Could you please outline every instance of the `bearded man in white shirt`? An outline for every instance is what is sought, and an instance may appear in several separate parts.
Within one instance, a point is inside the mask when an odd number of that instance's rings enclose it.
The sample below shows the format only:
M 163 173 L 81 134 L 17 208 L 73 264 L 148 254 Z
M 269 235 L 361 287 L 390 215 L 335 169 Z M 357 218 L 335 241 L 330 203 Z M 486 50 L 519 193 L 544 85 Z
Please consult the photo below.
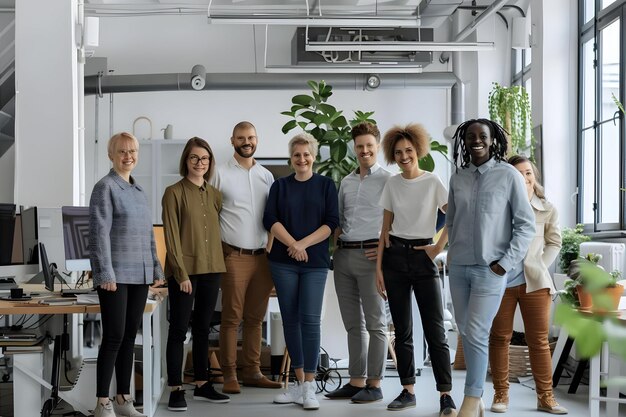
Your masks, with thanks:
M 280 388 L 282 384 L 270 380 L 261 373 L 260 366 L 262 323 L 266 313 L 268 301 L 273 285 L 267 259 L 265 255 L 268 241 L 268 235 L 263 226 L 262 219 L 269 190 L 274 180 L 273 175 L 253 158 L 258 141 L 256 129 L 252 123 L 243 121 L 235 125 L 231 138 L 234 154 L 232 159 L 217 169 L 211 184 L 222 192 L 223 198 L 220 220 L 221 235 L 227 272 L 222 275 L 222 311 L 220 333 L 220 363 L 224 378 L 223 393 L 236 394 L 241 392 L 237 376 L 237 338 L 239 325 L 243 322 L 243 336 L 242 353 L 240 366 L 243 385 L 264 388 Z

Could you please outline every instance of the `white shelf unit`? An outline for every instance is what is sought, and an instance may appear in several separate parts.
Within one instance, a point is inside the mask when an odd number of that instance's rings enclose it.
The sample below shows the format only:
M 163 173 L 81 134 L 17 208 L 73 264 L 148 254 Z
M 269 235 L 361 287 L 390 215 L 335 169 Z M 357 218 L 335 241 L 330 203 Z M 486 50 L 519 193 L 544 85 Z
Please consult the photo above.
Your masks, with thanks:
M 139 140 L 139 162 L 132 175 L 144 189 L 151 205 L 152 220 L 153 224 L 162 224 L 161 211 L 161 201 L 165 188 L 181 179 L 179 172 L 179 165 L 180 157 L 187 141 L 186 139 L 152 139 L 150 140 Z

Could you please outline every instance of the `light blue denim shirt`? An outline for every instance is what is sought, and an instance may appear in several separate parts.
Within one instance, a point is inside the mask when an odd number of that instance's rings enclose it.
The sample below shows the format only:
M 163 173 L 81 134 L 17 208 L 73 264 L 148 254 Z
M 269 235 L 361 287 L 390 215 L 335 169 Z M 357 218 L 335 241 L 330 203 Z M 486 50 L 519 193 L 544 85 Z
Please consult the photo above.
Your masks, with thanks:
M 449 234 L 449 248 L 447 258 L 449 264 L 462 265 L 489 265 L 496 260 L 507 272 L 522 261 L 535 234 L 535 218 L 521 174 L 512 166 L 504 162 L 496 162 L 493 158 L 478 167 L 472 165 L 451 175 L 446 222 Z
M 93 276 L 94 287 L 111 282 L 126 284 L 152 284 L 155 279 L 163 279 L 164 275 L 158 259 L 151 220 L 151 213 L 147 198 L 142 188 L 130 177 L 131 183 L 126 182 L 112 168 L 108 174 L 95 184 L 91 196 L 89 210 L 89 241 L 90 259 Z

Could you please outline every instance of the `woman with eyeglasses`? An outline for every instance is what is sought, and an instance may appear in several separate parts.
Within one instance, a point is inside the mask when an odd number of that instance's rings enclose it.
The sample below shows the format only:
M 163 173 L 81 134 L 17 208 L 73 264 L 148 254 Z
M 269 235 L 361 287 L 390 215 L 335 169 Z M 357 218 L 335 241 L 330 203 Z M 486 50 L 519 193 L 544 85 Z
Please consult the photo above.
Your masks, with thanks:
M 101 417 L 130 416 L 135 417 L 143 416 L 134 407 L 130 394 L 130 383 L 133 365 L 133 352 L 136 334 L 140 325 L 147 298 L 149 284 L 160 285 L 163 278 L 163 271 L 157 257 L 149 204 L 145 193 L 130 174 L 138 162 L 138 141 L 131 133 L 123 132 L 112 136 L 108 143 L 108 155 L 113 165 L 109 173 L 96 183 L 91 194 L 89 209 L 89 247 L 94 286 L 97 290 L 101 309 L 102 339 L 97 359 L 96 394 L 98 398 L 94 416 Z M 110 384 L 115 369 L 117 394 L 114 401 L 109 400 Z
M 179 168 L 182 179 L 165 190 L 162 200 L 162 215 L 167 253 L 165 265 L 165 276 L 168 282 L 170 309 L 169 330 L 166 351 L 168 381 L 171 391 L 167 409 L 174 411 L 186 411 L 187 407 L 182 381 L 183 346 L 190 319 L 192 319 L 192 349 L 195 384 L 193 399 L 218 403 L 230 402 L 229 397 L 217 392 L 209 381 L 208 338 L 211 320 L 216 304 L 220 286 L 220 274 L 226 271 L 222 251 L 219 218 L 222 202 L 222 193 L 207 183 L 214 170 L 215 162 L 212 150 L 205 140 L 195 137 L 188 141 L 182 153 Z

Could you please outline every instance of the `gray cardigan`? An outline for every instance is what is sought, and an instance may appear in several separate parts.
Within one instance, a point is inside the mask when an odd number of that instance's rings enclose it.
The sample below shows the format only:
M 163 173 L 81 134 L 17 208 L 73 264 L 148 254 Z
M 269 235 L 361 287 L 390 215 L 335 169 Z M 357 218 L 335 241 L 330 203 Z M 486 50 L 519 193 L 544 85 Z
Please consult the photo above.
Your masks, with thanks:
M 126 182 L 112 168 L 108 174 L 95 184 L 91 196 L 89 210 L 89 241 L 90 259 L 93 276 L 94 287 L 106 283 L 113 282 L 123 284 L 150 284 L 156 279 L 163 279 L 164 273 L 158 260 L 152 226 L 150 208 L 144 191 L 131 176 L 131 183 Z

